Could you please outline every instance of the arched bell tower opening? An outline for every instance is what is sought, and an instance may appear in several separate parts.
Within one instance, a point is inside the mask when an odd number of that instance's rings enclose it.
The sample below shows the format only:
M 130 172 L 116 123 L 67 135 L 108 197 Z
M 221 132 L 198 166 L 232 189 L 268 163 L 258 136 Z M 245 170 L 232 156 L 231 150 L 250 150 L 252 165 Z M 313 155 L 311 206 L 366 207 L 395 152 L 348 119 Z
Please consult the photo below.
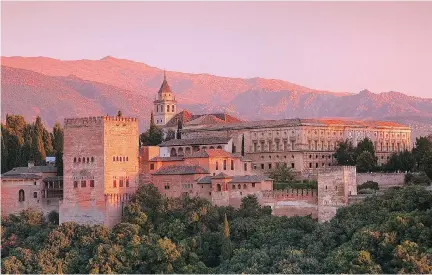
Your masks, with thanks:
M 164 69 L 164 78 L 161 86 L 158 92 L 156 100 L 154 102 L 154 114 L 155 124 L 159 126 L 163 126 L 177 113 L 177 109 L 175 97 L 171 90 L 171 89 L 167 81 L 166 73 Z

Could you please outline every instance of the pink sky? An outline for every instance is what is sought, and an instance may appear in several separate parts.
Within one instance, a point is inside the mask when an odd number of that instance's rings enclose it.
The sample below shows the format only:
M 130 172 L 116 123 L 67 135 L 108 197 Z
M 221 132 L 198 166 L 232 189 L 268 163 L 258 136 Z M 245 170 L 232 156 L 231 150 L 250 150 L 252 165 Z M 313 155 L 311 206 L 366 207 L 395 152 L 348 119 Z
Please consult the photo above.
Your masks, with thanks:
M 341 92 L 358 92 L 364 88 L 376 93 L 394 91 L 412 95 L 432 98 L 432 2 L 200 2 L 1 2 L 2 11 L 1 28 L 2 34 L 1 55 L 6 56 L 44 56 L 62 59 L 99 59 L 107 55 L 130 59 L 168 70 L 196 73 L 205 73 L 233 77 L 260 77 L 281 79 L 312 88 Z

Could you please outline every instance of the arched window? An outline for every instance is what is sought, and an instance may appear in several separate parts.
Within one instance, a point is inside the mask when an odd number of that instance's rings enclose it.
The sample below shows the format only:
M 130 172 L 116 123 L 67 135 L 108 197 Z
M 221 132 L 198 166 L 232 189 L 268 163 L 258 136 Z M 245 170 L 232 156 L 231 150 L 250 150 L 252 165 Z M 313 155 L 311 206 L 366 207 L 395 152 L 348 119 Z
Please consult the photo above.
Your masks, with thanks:
M 94 162 L 94 157 L 91 157 L 91 162 Z
M 123 161 L 126 161 L 126 157 L 123 157 Z
M 245 183 L 243 186 L 243 189 L 246 189 L 247 187 Z
M 167 105 L 167 112 L 169 112 L 169 105 Z
M 19 192 L 19 202 L 24 202 L 25 200 L 25 194 L 23 189 L 20 189 Z
M 216 170 L 218 170 L 219 169 L 217 160 L 216 162 Z
M 241 189 L 241 185 L 239 183 L 238 185 L 238 189 Z
M 87 158 L 87 163 L 91 162 L 90 161 L 90 158 L 88 156 Z
M 173 104 L 171 109 L 173 113 L 175 110 L 175 106 Z
M 119 161 L 119 157 L 117 155 L 116 160 L 117 161 Z
M 178 155 L 180 156 L 184 155 L 183 148 L 180 147 L 178 150 Z
M 218 145 L 220 146 L 217 146 L 217 149 L 222 149 L 222 146 Z
M 81 158 L 79 156 L 78 161 L 79 162 L 81 162 Z
M 236 189 L 236 186 L 234 185 L 232 185 L 232 189 Z
M 212 146 L 210 146 L 209 149 L 214 149 L 214 147 Z
M 220 193 L 221 189 L 221 185 L 219 184 L 217 184 L 217 191 L 219 191 Z
M 191 152 L 191 148 L 190 147 L 186 147 L 185 152 L 186 154 L 190 154 Z
M 208 147 L 204 146 L 200 149 L 204 150 L 207 149 L 207 148 Z
M 116 159 L 114 155 L 113 157 L 113 161 L 116 161 Z
M 128 161 L 128 157 L 126 157 L 126 161 Z
M 231 160 L 231 170 L 234 170 L 234 160 Z
M 170 152 L 170 156 L 173 157 L 177 156 L 177 153 L 175 148 L 172 148 Z
M 223 162 L 223 170 L 226 170 L 226 165 L 227 167 L 226 161 L 225 159 Z
M 75 156 L 74 158 L 74 162 L 75 164 L 77 160 Z

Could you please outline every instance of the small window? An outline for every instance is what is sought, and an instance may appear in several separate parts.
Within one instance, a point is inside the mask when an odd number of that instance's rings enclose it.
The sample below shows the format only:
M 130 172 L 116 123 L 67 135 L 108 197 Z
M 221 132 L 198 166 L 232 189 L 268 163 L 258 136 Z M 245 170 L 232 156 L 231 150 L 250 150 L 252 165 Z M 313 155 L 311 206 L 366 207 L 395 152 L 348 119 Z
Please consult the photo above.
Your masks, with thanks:
M 115 178 L 113 181 L 113 188 L 116 188 L 117 186 Z
M 325 186 L 326 191 L 327 190 L 327 186 Z
M 37 185 L 37 183 L 38 182 L 34 181 L 34 185 Z
M 318 168 L 318 163 L 316 163 L 316 168 Z
M 117 155 L 116 160 L 117 161 L 119 161 L 119 157 Z
M 129 187 L 129 178 L 126 178 L 126 187 Z
M 261 169 L 264 169 L 264 164 L 261 164 Z
M 94 157 L 91 157 L 91 162 L 94 162 Z
M 269 170 L 270 169 L 272 169 L 272 164 L 270 162 L 268 165 Z
M 209 192 L 209 195 L 211 195 L 211 192 Z
M 90 161 L 90 158 L 88 156 L 87 158 L 87 163 L 91 162 Z
M 77 160 L 75 156 L 74 158 L 74 162 L 75 164 Z
M 151 163 L 150 166 L 150 170 L 154 170 L 154 163 Z
M 227 160 L 224 160 L 223 163 L 223 170 L 226 170 L 226 164 L 227 166 L 226 161 Z
M 239 188 L 237 189 L 241 189 L 241 185 L 239 183 L 237 187 Z
M 247 185 L 245 183 L 243 186 L 243 189 L 246 189 L 247 187 Z
M 231 160 L 231 170 L 234 170 L 234 160 Z
M 312 163 L 309 163 L 309 168 L 312 168 Z
M 232 189 L 236 189 L 236 186 L 234 185 L 232 185 Z
M 123 157 L 123 161 L 126 161 L 126 157 Z
M 295 163 L 291 163 L 291 168 L 295 168 Z
M 119 183 L 119 187 L 123 187 L 123 178 L 120 178 Z
M 86 182 L 87 181 L 83 180 L 81 182 L 81 187 L 84 188 L 86 187 Z
M 23 189 L 20 189 L 19 192 L 19 202 L 24 202 L 25 200 L 25 194 Z
M 126 161 L 128 161 L 128 157 L 126 157 Z
M 81 162 L 81 158 L 79 156 L 78 160 L 79 164 Z
M 90 187 L 94 187 L 94 180 L 90 180 Z
M 255 187 L 255 183 L 252 183 L 252 187 Z
M 244 171 L 247 171 L 247 163 L 244 163 Z
M 113 157 L 113 161 L 116 161 L 116 159 L 114 155 Z
M 218 166 L 218 162 L 216 162 L 216 169 L 217 171 L 219 167 Z
M 38 196 L 37 192 L 33 192 L 33 197 L 35 198 L 39 197 Z

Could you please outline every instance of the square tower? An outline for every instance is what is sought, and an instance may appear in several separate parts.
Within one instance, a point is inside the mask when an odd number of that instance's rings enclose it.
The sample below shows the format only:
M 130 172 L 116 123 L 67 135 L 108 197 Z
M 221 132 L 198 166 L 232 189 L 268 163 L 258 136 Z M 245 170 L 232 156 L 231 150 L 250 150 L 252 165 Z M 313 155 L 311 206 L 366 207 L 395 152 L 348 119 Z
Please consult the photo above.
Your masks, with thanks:
M 121 220 L 122 211 L 129 198 L 136 190 L 138 178 L 138 122 L 136 118 L 116 117 L 93 117 L 65 119 L 64 128 L 64 152 L 63 156 L 64 172 L 64 198 L 60 205 L 60 223 L 71 221 L 86 224 L 102 224 L 111 227 Z

